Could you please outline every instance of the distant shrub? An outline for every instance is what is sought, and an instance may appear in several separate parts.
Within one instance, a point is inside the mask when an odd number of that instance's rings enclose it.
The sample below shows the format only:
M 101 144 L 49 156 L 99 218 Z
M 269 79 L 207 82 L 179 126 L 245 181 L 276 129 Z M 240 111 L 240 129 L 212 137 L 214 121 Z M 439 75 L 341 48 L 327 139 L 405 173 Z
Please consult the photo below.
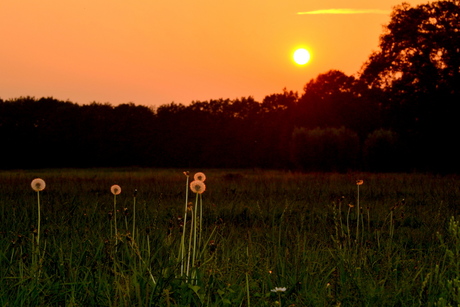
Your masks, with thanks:
M 395 171 L 399 169 L 404 155 L 402 151 L 397 133 L 390 130 L 382 129 L 378 129 L 368 135 L 364 143 L 363 154 L 366 168 L 371 171 Z
M 291 146 L 291 160 L 297 167 L 307 171 L 337 171 L 342 172 L 356 167 L 359 150 L 359 139 L 356 133 L 348 129 L 342 127 L 340 128 L 317 128 L 313 129 L 299 128 L 295 128 L 292 135 Z

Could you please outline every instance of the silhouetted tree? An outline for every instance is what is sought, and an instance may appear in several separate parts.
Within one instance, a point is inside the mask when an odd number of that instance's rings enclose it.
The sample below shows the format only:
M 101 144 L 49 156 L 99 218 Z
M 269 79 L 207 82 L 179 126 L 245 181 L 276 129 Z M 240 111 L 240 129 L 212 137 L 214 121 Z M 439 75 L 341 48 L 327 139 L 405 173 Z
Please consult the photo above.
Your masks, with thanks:
M 251 97 L 244 97 L 240 99 L 230 100 L 212 100 L 208 102 L 194 102 L 188 107 L 193 112 L 191 120 L 195 123 L 188 128 L 193 132 L 194 144 L 199 147 L 200 151 L 195 157 L 197 159 L 201 156 L 201 164 L 210 165 L 214 167 L 244 167 L 257 165 L 257 142 L 261 128 L 258 124 L 259 120 L 260 104 Z M 195 139 L 198 135 L 201 139 Z
M 460 9 L 460 4 L 458 0 L 451 1 L 435 1 L 427 4 L 419 5 L 414 8 L 406 3 L 395 7 L 391 17 L 390 23 L 386 26 L 386 30 L 380 39 L 380 50 L 373 53 L 365 65 L 362 76 L 370 85 L 391 90 L 395 93 L 403 91 L 407 94 L 417 95 L 430 94 L 437 90 L 446 91 L 456 95 L 460 91 L 458 87 L 460 74 L 460 25 L 459 21 Z
M 37 148 L 36 153 L 42 161 L 42 166 L 50 167 L 75 166 L 76 162 L 81 160 L 81 155 L 80 130 L 78 129 L 79 121 L 79 106 L 70 102 L 63 102 L 53 98 L 41 98 L 34 104 L 36 120 L 35 126 L 36 132 L 36 145 L 33 147 Z
M 299 98 L 297 92 L 289 91 L 284 88 L 282 93 L 269 95 L 265 97 L 261 105 L 259 124 L 262 129 L 260 137 L 258 141 L 258 159 L 262 164 L 260 166 L 281 168 L 290 166 L 290 161 L 289 146 L 296 116 L 295 109 Z
M 155 123 L 157 134 L 156 142 L 158 146 L 155 150 L 158 157 L 158 166 L 169 167 L 167 166 L 184 167 L 189 167 L 189 160 L 191 156 L 190 148 L 193 144 L 190 141 L 190 131 L 189 129 L 191 117 L 187 107 L 181 104 L 171 103 L 157 107 L 155 118 Z
M 460 152 L 454 142 L 457 136 L 456 110 L 460 97 L 460 2 L 456 0 L 449 1 L 437 1 L 413 7 L 406 3 L 395 7 L 385 32 L 380 39 L 379 50 L 372 54 L 363 69 L 361 77 L 371 88 L 379 89 L 382 107 L 385 111 L 387 127 L 394 129 L 412 149 L 414 165 L 426 165 L 427 169 L 447 171 L 458 169 L 455 162 Z
M 119 157 L 115 157 L 118 165 L 155 165 L 157 162 L 156 149 L 160 146 L 156 141 L 157 135 L 156 128 L 153 124 L 155 119 L 153 111 L 147 107 L 143 106 L 137 106 L 132 103 L 127 104 L 121 104 L 113 109 L 114 122 L 113 131 L 114 142 L 116 143 L 115 152 Z
M 346 109 L 353 108 L 357 97 L 354 92 L 354 88 L 355 78 L 351 76 L 346 76 L 343 72 L 336 70 L 330 70 L 307 83 L 304 88 L 304 94 L 300 97 L 297 108 L 297 125 L 310 128 L 319 127 L 339 127 L 344 125 L 347 121 L 346 114 L 350 113 Z

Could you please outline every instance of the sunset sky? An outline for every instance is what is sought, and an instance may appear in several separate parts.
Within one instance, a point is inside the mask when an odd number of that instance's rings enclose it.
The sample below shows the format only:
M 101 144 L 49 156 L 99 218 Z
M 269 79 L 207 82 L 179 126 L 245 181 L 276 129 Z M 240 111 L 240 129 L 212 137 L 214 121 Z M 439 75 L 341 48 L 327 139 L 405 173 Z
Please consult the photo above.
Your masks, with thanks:
M 281 93 L 284 88 L 302 93 L 304 85 L 319 74 L 336 68 L 349 75 L 357 73 L 372 51 L 376 50 L 383 25 L 387 24 L 392 7 L 403 2 L 394 0 L 325 0 L 321 1 L 275 0 L 237 0 L 227 1 L 205 0 L 131 0 L 1 0 L 0 5 L 0 98 L 5 100 L 22 96 L 49 97 L 84 104 L 93 102 L 117 104 L 132 102 L 140 105 L 157 106 L 173 102 L 187 104 L 194 100 L 202 101 L 221 98 L 237 98 L 251 96 L 261 102 L 266 95 Z M 300 46 L 311 52 L 311 61 L 302 67 L 294 63 L 291 55 Z M 407 0 L 413 6 L 429 1 Z

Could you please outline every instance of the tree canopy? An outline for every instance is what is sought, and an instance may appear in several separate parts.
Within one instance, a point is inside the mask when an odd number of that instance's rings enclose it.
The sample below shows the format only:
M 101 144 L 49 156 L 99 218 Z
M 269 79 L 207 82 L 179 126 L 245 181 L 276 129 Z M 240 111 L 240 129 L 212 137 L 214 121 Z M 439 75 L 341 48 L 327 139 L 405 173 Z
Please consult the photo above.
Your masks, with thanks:
M 446 1 L 437 1 L 412 7 L 406 3 L 396 6 L 391 16 L 391 20 L 380 38 L 379 50 L 373 53 L 365 64 L 360 77 L 373 91 L 375 100 L 381 105 L 385 115 L 382 119 L 387 125 L 405 137 L 406 141 L 412 143 L 413 155 L 421 160 L 434 159 L 440 162 L 447 161 L 446 168 L 454 157 L 460 153 L 453 141 L 458 129 L 455 111 L 460 100 L 460 0 L 448 0 Z M 429 156 L 422 154 L 429 152 Z
M 406 3 L 396 6 L 393 11 L 390 22 L 386 27 L 384 32 L 380 38 L 379 51 L 374 52 L 370 57 L 364 68 L 362 76 L 369 84 L 386 90 L 401 91 L 423 94 L 439 90 L 458 95 L 459 90 L 458 85 L 460 81 L 460 2 L 456 0 L 438 1 L 412 7 Z

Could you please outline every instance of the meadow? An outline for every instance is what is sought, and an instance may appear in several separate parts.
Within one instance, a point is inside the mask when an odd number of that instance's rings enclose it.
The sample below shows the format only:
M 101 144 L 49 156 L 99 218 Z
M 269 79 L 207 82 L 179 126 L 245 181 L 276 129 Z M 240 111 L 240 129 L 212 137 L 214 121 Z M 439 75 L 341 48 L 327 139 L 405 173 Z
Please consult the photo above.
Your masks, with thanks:
M 299 173 L 268 170 L 190 170 L 189 178 L 178 169 L 85 169 L 0 171 L 0 306 L 458 306 L 460 302 L 460 229 L 458 222 L 460 195 L 460 177 L 425 174 L 317 173 Z M 201 194 L 190 191 L 190 182 L 197 171 L 204 171 L 206 190 Z M 46 183 L 45 189 L 37 192 L 31 188 L 33 178 L 42 178 Z M 121 193 L 113 195 L 112 185 L 119 185 Z

